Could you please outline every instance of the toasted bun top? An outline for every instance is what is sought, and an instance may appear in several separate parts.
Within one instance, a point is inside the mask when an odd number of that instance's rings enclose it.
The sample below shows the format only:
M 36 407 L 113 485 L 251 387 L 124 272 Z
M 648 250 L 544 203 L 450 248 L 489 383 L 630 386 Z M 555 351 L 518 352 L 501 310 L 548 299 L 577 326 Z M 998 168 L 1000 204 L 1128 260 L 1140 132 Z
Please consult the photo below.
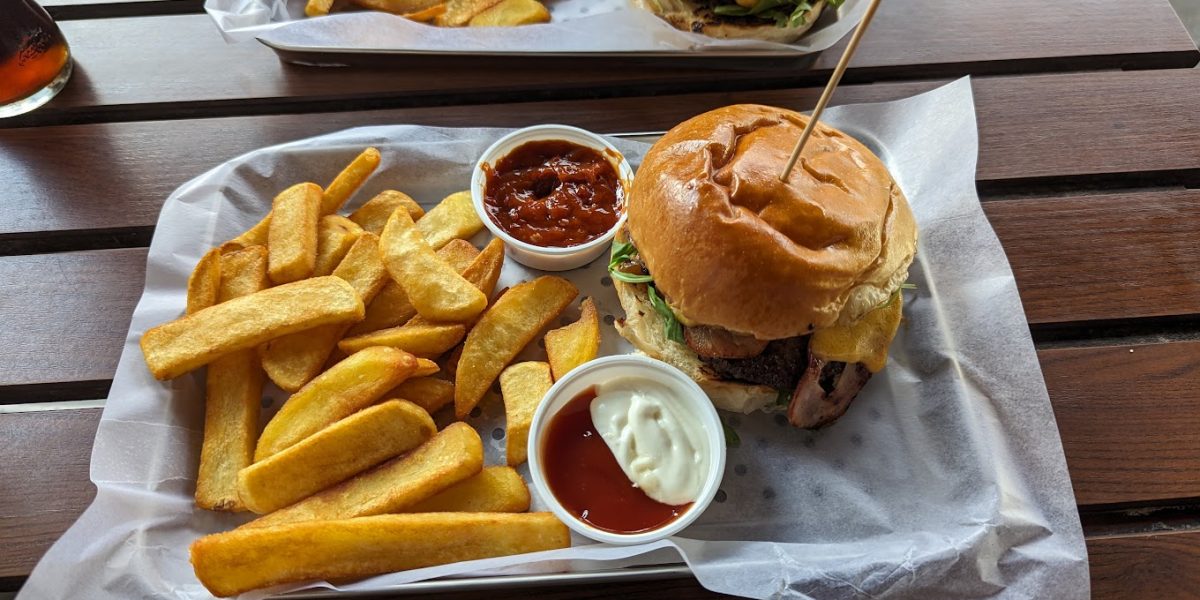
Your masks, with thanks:
M 849 324 L 886 301 L 905 279 L 916 248 L 917 228 L 907 200 L 880 160 L 861 143 L 833 128 L 819 123 L 786 183 L 777 179 L 809 118 L 790 110 L 756 105 L 734 105 L 704 113 L 674 127 L 651 148 L 639 168 L 628 201 L 628 229 L 659 290 L 685 324 L 713 325 L 765 339 L 793 337 L 838 323 Z
M 702 34 L 710 37 L 728 39 L 753 39 L 781 43 L 791 43 L 796 41 L 816 23 L 827 0 L 819 0 L 810 3 L 811 7 L 804 16 L 804 23 L 788 27 L 778 27 L 773 21 L 753 20 L 721 17 L 715 14 L 709 6 L 713 2 L 698 2 L 694 0 L 633 0 L 634 5 L 652 12 L 678 29 Z

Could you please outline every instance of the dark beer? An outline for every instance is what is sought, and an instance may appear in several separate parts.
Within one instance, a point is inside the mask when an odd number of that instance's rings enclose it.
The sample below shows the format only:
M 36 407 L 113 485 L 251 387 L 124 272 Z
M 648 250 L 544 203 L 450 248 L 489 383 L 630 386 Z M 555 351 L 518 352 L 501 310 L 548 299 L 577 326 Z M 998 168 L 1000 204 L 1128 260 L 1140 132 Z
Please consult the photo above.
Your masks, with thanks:
M 35 95 L 44 90 L 58 79 L 57 84 L 61 87 L 70 61 L 68 46 L 60 30 L 45 10 L 32 0 L 0 0 L 0 114 L 4 113 L 4 107 Z

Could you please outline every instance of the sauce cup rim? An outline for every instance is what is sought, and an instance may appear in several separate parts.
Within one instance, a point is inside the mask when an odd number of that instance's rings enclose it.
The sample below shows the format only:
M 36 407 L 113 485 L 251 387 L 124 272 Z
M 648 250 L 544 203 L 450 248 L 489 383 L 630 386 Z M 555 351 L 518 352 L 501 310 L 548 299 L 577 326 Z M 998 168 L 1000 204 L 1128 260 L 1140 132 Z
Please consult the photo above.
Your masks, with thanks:
M 473 167 L 470 191 L 475 211 L 486 228 L 509 245 L 529 253 L 557 257 L 575 255 L 611 242 L 626 220 L 628 196 L 633 177 L 633 169 L 621 152 L 601 135 L 573 126 L 557 124 L 541 124 L 515 130 L 498 139 L 483 152 Z M 544 140 L 560 140 L 577 143 L 599 150 L 613 166 L 623 190 L 623 203 L 617 222 L 601 236 L 578 245 L 563 247 L 540 246 L 516 239 L 493 221 L 484 206 L 484 189 L 486 182 L 484 175 L 484 164 L 493 164 L 516 147 L 508 148 L 512 141 L 521 137 L 521 143 Z
M 572 530 L 595 541 L 624 545 L 647 543 L 674 535 L 694 522 L 710 505 L 722 481 L 726 458 L 726 449 L 722 423 L 714 406 L 698 384 L 683 372 L 668 364 L 642 355 L 629 354 L 600 357 L 576 367 L 551 387 L 536 410 L 530 427 L 527 445 L 527 456 L 532 484 L 552 512 Z M 709 469 L 699 495 L 687 510 L 673 520 L 655 529 L 633 533 L 617 533 L 598 528 L 583 521 L 572 514 L 561 504 L 550 489 L 544 473 L 540 453 L 543 434 L 551 419 L 562 406 L 551 412 L 550 407 L 554 399 L 562 395 L 563 389 L 580 378 L 593 377 L 611 368 L 632 364 L 656 371 L 664 377 L 673 379 L 689 392 L 682 397 L 685 403 L 691 403 L 697 410 L 695 414 L 704 426 L 710 459 Z M 604 381 L 604 377 L 597 377 L 596 384 Z

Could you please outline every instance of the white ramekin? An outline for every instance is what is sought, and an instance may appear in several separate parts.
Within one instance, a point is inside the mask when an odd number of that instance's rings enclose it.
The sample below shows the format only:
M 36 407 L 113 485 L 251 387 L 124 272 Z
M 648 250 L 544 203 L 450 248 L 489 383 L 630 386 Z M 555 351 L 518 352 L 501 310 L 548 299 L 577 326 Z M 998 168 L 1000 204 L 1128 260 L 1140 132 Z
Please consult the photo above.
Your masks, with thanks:
M 596 541 L 625 545 L 649 542 L 674 535 L 696 520 L 711 503 L 722 480 L 726 457 L 725 437 L 721 421 L 712 403 L 696 382 L 679 370 L 661 361 L 638 355 L 621 355 L 599 358 L 575 368 L 552 386 L 534 414 L 528 438 L 527 456 L 533 485 L 553 513 L 573 530 Z M 699 496 L 683 514 L 659 528 L 639 533 L 623 534 L 599 529 L 577 518 L 563 507 L 548 486 L 543 469 L 541 451 L 549 422 L 568 402 L 589 388 L 614 378 L 630 376 L 652 379 L 674 390 L 697 418 L 704 428 L 709 452 L 709 470 Z
M 484 202 L 486 180 L 484 166 L 493 167 L 500 159 L 527 142 L 546 140 L 564 140 L 597 150 L 611 162 L 627 197 L 633 178 L 633 170 L 618 150 L 599 135 L 571 126 L 549 124 L 529 127 L 515 131 L 499 139 L 486 150 L 477 162 L 472 174 L 471 191 L 475 210 L 486 227 L 506 244 L 509 255 L 518 262 L 529 267 L 546 271 L 564 271 L 580 267 L 591 262 L 608 249 L 617 231 L 624 225 L 626 215 L 623 205 L 616 224 L 601 237 L 579 245 L 568 247 L 541 247 L 515 239 L 495 223 L 485 209 Z

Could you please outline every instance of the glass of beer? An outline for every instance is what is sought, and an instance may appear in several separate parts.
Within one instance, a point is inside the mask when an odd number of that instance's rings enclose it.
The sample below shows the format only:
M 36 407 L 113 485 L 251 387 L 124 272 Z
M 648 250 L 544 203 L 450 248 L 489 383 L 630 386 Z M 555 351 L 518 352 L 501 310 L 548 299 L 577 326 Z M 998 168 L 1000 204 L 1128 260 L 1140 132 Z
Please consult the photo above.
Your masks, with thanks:
M 0 0 L 0 118 L 26 113 L 46 103 L 64 87 L 73 69 L 68 46 L 60 30 L 46 11 L 33 0 Z

